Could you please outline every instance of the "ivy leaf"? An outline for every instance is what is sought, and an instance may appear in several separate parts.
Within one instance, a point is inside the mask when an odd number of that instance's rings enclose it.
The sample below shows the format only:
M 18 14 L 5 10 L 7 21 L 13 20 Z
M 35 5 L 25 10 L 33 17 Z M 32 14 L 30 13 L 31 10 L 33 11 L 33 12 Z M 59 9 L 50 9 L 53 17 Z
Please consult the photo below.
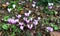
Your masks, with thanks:
M 18 30 L 17 29 L 16 25 L 12 25 L 11 27 L 13 30 L 14 31 Z
M 31 36 L 29 29 L 28 31 L 27 29 L 26 34 L 27 36 Z
M 54 23 L 53 25 L 52 22 L 50 26 L 54 27 Z
M 13 9 L 13 5 L 12 7 L 13 4 L 17 5 L 17 2 L 15 2 L 11 1 L 10 5 L 7 7 Z
M 54 26 L 54 30 L 58 30 L 59 29 L 58 26 Z
M 24 9 L 20 6 L 19 8 L 18 6 L 18 11 L 20 11 Z
M 30 0 L 31 3 L 33 0 Z
M 4 24 L 2 26 L 3 29 L 8 30 L 9 26 L 10 25 Z
M 14 31 L 11 35 L 11 36 L 15 36 L 15 32 Z
M 5 21 L 7 21 L 9 17 L 10 16 L 6 16 L 2 19 Z
M 49 15 L 54 15 L 54 13 L 55 12 L 51 11 L 50 10 Z
M 43 4 L 43 3 L 39 1 L 39 2 L 36 3 L 37 6 L 39 6 Z
M 37 36 L 42 36 L 42 34 L 43 33 L 39 32 L 38 31 Z
M 30 0 L 31 3 L 33 0 Z

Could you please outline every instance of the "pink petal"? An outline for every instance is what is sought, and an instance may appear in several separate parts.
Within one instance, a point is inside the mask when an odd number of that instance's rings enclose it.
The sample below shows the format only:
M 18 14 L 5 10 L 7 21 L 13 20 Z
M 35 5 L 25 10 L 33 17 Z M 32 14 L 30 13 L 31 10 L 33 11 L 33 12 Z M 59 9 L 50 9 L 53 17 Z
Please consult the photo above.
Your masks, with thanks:
M 17 22 L 13 19 L 11 19 L 11 23 L 14 24 Z
M 27 24 L 27 27 L 30 29 L 32 29 L 33 25 L 32 24 L 30 25 Z
M 22 19 L 25 21 L 27 21 L 27 18 L 25 17 Z
M 23 26 L 21 25 L 25 24 L 23 22 L 19 22 L 19 25 Z
M 31 20 L 26 20 L 27 23 L 31 22 L 29 21 Z
M 20 26 L 20 29 L 23 30 L 24 26 Z
M 25 16 L 29 16 L 29 13 L 25 13 Z
M 10 3 L 8 2 L 6 2 L 7 7 Z
M 11 23 L 11 19 L 10 17 L 7 21 L 10 23 Z
M 15 19 L 16 22 L 19 22 L 19 19 Z
M 46 29 L 52 32 L 53 30 L 53 28 L 51 27 L 46 27 Z
M 18 18 L 19 18 L 22 16 L 20 15 L 15 16 Z

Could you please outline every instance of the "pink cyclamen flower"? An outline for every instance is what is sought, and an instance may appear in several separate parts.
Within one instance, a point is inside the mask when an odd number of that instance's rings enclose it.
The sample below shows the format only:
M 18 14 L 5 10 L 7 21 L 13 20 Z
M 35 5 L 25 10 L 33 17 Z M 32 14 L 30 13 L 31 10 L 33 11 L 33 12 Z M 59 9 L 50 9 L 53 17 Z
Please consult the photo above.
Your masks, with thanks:
M 39 24 L 38 23 L 38 20 L 34 20 L 33 23 L 35 25 Z
M 28 20 L 32 21 L 34 19 L 32 17 Z
M 11 19 L 11 23 L 14 24 L 17 22 L 13 19 Z
M 10 3 L 8 2 L 6 2 L 7 7 Z
M 29 21 L 31 20 L 26 20 L 27 23 L 31 22 Z
M 46 29 L 52 32 L 53 30 L 53 28 L 51 27 L 46 27 Z
M 52 6 L 48 6 L 49 9 L 52 9 L 54 7 Z
M 31 15 L 28 13 L 23 14 L 26 16 L 27 16 Z
M 24 26 L 20 26 L 20 29 L 23 30 Z
M 19 26 L 20 24 L 21 26 L 25 24 L 23 22 L 19 22 Z
M 16 22 L 19 22 L 19 19 L 15 19 Z
M 27 17 L 24 17 L 23 20 L 26 21 L 27 21 Z
M 11 18 L 10 19 L 9 17 L 8 22 L 14 24 L 18 22 L 20 20 L 17 19 L 15 20 Z
M 27 26 L 30 30 L 31 28 L 32 30 L 33 24 L 29 25 L 28 23 Z
M 20 18 L 21 18 L 21 15 L 18 15 L 15 17 Z
M 11 19 L 10 17 L 7 21 L 10 23 L 11 23 Z

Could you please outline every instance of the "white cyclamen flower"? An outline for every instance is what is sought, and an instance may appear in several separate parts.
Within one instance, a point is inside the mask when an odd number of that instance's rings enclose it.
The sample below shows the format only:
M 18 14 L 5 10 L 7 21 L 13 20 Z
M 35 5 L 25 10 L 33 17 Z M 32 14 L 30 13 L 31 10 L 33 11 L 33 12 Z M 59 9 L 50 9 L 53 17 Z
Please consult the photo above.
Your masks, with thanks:
M 12 5 L 14 9 L 16 6 L 15 4 Z
M 39 20 L 42 18 L 38 17 L 38 21 Z
M 37 5 L 33 4 L 31 5 L 34 7 Z
M 11 12 L 12 9 L 10 8 L 6 9 L 9 11 L 7 12 Z
M 31 10 L 29 10 L 29 14 L 31 14 Z
M 53 3 L 48 3 L 49 6 L 53 6 Z

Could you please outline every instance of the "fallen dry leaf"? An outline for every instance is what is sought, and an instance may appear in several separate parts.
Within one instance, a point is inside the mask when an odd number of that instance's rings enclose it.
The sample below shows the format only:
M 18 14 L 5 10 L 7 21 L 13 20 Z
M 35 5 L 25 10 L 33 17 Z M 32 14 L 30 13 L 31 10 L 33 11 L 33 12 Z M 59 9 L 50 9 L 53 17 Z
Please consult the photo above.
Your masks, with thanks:
M 50 32 L 50 35 L 53 36 L 60 36 L 60 32 Z

